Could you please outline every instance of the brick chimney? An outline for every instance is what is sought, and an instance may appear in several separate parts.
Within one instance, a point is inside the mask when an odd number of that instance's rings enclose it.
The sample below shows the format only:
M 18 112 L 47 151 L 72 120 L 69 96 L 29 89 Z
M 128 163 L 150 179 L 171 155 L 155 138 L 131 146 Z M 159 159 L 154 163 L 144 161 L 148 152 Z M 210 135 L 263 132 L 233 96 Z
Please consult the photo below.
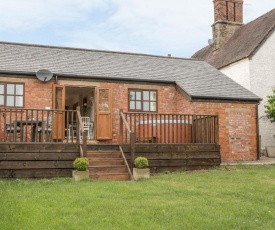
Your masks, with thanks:
M 237 30 L 243 25 L 243 0 L 214 0 L 214 18 L 215 22 L 212 26 L 213 38 L 214 45 L 213 47 L 213 51 L 216 51 L 224 45 L 224 44 L 235 32 Z

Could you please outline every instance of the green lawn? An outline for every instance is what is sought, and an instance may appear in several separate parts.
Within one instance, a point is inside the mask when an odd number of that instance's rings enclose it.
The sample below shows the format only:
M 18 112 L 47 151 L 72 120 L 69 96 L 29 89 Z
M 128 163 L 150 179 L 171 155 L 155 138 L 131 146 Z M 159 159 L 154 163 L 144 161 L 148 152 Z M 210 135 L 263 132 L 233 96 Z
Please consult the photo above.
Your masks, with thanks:
M 0 180 L 0 229 L 93 229 L 202 229 L 275 229 L 275 165 L 267 166 L 237 166 L 223 167 L 209 171 L 175 173 L 171 174 L 161 174 L 142 181 L 134 182 L 86 181 L 80 182 L 73 182 L 71 178 L 34 180 Z

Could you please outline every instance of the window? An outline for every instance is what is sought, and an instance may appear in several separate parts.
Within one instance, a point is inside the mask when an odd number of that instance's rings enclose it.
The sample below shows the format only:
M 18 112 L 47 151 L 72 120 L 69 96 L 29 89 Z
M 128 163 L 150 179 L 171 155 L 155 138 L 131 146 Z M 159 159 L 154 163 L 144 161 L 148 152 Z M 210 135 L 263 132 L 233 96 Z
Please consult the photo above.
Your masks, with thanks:
M 136 90 L 133 89 L 129 90 L 129 110 L 133 111 L 137 111 L 156 112 L 157 110 L 157 91 L 155 90 L 142 90 L 138 89 Z
M 0 83 L 0 106 L 13 107 L 23 107 L 24 105 L 24 84 L 5 83 Z

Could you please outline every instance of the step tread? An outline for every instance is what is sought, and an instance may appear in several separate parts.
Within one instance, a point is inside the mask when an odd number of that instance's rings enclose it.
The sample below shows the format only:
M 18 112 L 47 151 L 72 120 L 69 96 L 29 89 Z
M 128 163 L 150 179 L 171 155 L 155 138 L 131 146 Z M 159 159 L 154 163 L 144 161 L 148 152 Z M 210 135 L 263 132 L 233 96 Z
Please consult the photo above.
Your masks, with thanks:
M 116 174 L 112 173 L 114 174 L 108 173 L 109 174 L 104 174 L 100 173 L 102 174 L 89 174 L 90 178 L 100 180 L 120 180 L 127 181 L 131 180 L 131 178 L 129 174 L 123 173 L 124 174 L 118 173 Z

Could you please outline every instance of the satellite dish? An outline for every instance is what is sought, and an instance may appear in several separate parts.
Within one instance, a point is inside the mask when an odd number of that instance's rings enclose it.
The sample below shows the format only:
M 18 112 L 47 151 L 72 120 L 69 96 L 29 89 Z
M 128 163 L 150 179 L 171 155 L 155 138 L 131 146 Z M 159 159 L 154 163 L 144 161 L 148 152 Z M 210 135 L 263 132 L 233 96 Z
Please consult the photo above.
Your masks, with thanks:
M 51 80 L 53 76 L 53 73 L 51 71 L 44 69 L 42 69 L 38 71 L 37 70 L 36 75 L 37 79 L 43 82 L 45 82 Z
M 214 43 L 213 40 L 214 39 L 208 39 L 208 44 L 212 47 Z

